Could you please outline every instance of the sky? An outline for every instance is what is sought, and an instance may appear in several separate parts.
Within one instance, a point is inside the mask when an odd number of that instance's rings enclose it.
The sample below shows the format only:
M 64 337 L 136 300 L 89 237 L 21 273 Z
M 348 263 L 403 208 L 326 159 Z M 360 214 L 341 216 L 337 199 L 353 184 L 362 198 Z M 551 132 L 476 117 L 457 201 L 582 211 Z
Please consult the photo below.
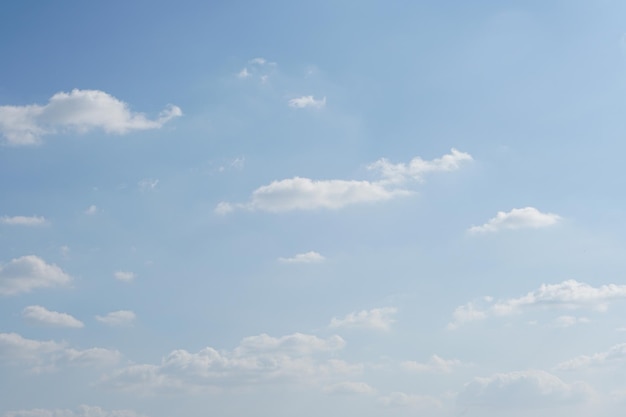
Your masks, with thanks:
M 626 4 L 618 1 L 316 1 L 217 2 L 181 1 L 36 2 L 31 0 L 0 4 L 0 417 L 256 417 L 319 416 L 548 417 L 622 417 L 626 402 L 626 178 L 623 161 L 626 150 Z

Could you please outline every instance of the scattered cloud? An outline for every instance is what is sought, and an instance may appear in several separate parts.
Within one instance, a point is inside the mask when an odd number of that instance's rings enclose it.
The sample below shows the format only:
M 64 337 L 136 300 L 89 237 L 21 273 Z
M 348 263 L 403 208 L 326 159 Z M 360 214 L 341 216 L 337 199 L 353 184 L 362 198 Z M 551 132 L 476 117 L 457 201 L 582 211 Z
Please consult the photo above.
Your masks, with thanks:
M 71 282 L 72 278 L 56 265 L 47 263 L 42 259 L 34 255 L 29 255 L 13 259 L 6 264 L 0 266 L 0 295 L 15 295 L 21 293 L 26 293 L 38 288 L 43 288 L 68 285 Z
M 610 302 L 619 299 L 626 299 L 626 285 L 609 284 L 595 287 L 573 280 L 567 280 L 557 284 L 542 284 L 539 289 L 532 291 L 521 297 L 495 302 L 490 298 L 483 299 L 487 305 L 482 308 L 476 307 L 476 302 L 471 302 L 456 309 L 453 315 L 454 319 L 448 326 L 451 330 L 467 322 L 483 319 L 494 316 L 504 316 L 539 308 L 548 309 L 580 309 L 584 308 L 599 311 L 606 311 Z M 562 319 L 563 323 L 569 319 Z
M 42 341 L 31 339 L 27 339 L 16 333 L 0 333 L 0 360 L 12 365 L 25 365 L 30 367 L 33 372 L 54 371 L 60 366 L 68 365 L 73 366 L 86 366 L 109 365 L 117 363 L 122 355 L 117 351 L 101 348 L 92 348 L 81 350 L 68 347 L 65 342 L 61 343 L 53 341 Z
M 414 372 L 427 373 L 451 373 L 453 369 L 462 365 L 461 361 L 457 359 L 444 359 L 434 354 L 427 363 L 421 363 L 414 361 L 406 361 L 401 364 L 404 369 Z
M 324 261 L 326 258 L 317 252 L 313 251 L 309 251 L 309 252 L 297 254 L 295 256 L 287 258 L 282 258 L 284 257 L 278 258 L 279 262 L 286 263 L 318 263 Z
M 219 351 L 209 346 L 194 354 L 182 349 L 173 351 L 157 365 L 146 364 L 132 365 L 118 371 L 104 378 L 103 384 L 120 389 L 150 393 L 162 390 L 170 391 L 218 388 L 225 389 L 231 386 L 258 385 L 281 381 L 299 382 L 307 385 L 320 383 L 324 386 L 328 386 L 328 380 L 336 376 L 342 377 L 362 372 L 362 366 L 352 365 L 336 359 L 327 359 L 326 356 L 344 348 L 346 342 L 340 337 L 335 335 L 325 339 L 312 335 L 297 333 L 277 338 L 264 334 L 244 338 L 238 346 L 231 351 Z
M 249 60 L 247 66 L 245 67 L 236 74 L 237 78 L 243 79 L 254 78 L 258 79 L 262 82 L 266 82 L 271 74 L 272 70 L 276 67 L 276 63 L 268 61 L 264 58 L 259 57 Z
M 385 407 L 402 407 L 421 408 L 419 409 L 427 408 L 431 409 L 433 408 L 437 409 L 442 407 L 442 402 L 437 398 L 432 396 L 424 395 L 409 394 L 402 392 L 393 392 L 387 396 L 383 396 L 378 399 L 379 404 Z
M 254 211 L 281 212 L 296 210 L 339 209 L 349 205 L 360 203 L 370 203 L 389 200 L 397 197 L 410 195 L 414 192 L 399 186 L 410 180 L 421 180 L 423 175 L 428 172 L 441 171 L 450 171 L 458 169 L 463 161 L 472 160 L 471 155 L 452 149 L 452 153 L 431 161 L 425 161 L 415 157 L 408 168 L 402 164 L 393 165 L 382 159 L 368 168 L 379 173 L 382 177 L 379 181 L 333 179 L 329 180 L 313 180 L 308 178 L 298 177 L 274 181 L 268 185 L 262 186 L 253 191 L 248 203 L 238 203 L 220 202 L 215 209 L 216 214 L 226 214 L 236 209 L 242 209 Z
M 85 326 L 81 321 L 66 313 L 61 313 L 48 310 L 41 306 L 27 306 L 22 312 L 23 317 L 41 324 L 50 326 L 74 328 L 81 328 Z
M 589 318 L 583 317 L 577 317 L 569 315 L 564 315 L 557 317 L 554 321 L 554 326 L 564 328 L 573 326 L 579 324 L 586 324 L 590 322 Z
M 8 216 L 0 217 L 0 223 L 8 225 L 31 226 L 38 226 L 46 224 L 46 219 L 41 216 L 14 216 L 10 217 Z
M 458 404 L 465 407 L 488 407 L 512 409 L 529 409 L 580 403 L 590 398 L 591 390 L 588 386 L 582 383 L 576 383 L 568 384 L 552 374 L 539 370 L 524 371 L 495 374 L 489 377 L 478 377 L 467 383 L 456 399 Z
M 335 395 L 346 395 L 363 394 L 367 395 L 369 394 L 373 394 L 377 391 L 365 382 L 357 382 L 345 381 L 324 387 L 323 391 L 328 394 Z
M 136 274 L 132 272 L 126 271 L 116 271 L 114 274 L 115 279 L 125 282 L 131 282 L 136 278 Z
M 369 310 L 365 310 L 350 313 L 341 319 L 336 318 L 332 318 L 329 327 L 334 328 L 344 327 L 349 328 L 366 328 L 380 330 L 389 330 L 391 325 L 395 321 L 392 316 L 396 315 L 397 309 L 393 307 L 385 307 L 383 308 L 377 308 Z
M 183 115 L 179 107 L 171 105 L 164 109 L 156 119 L 148 119 L 144 114 L 131 111 L 127 104 L 102 91 L 73 89 L 70 93 L 60 92 L 52 96 L 47 104 L 43 105 L 36 104 L 23 106 L 0 106 L 0 132 L 5 138 L 9 145 L 33 145 L 39 143 L 42 136 L 66 132 L 72 132 L 85 133 L 94 129 L 101 129 L 108 133 L 124 134 L 134 130 L 156 129 L 162 127 L 165 123 L 174 118 Z
M 320 109 L 326 106 L 326 96 L 321 99 L 316 99 L 311 95 L 308 96 L 303 96 L 296 98 L 291 99 L 288 101 L 288 105 L 293 108 L 313 108 Z
M 139 187 L 141 191 L 145 191 L 154 190 L 157 186 L 160 180 L 156 179 L 146 178 L 147 179 L 143 179 L 138 182 L 138 187 Z
M 496 216 L 481 226 L 472 226 L 467 230 L 471 233 L 476 233 L 497 232 L 503 230 L 514 230 L 528 228 L 534 229 L 548 227 L 554 225 L 562 219 L 559 215 L 551 213 L 543 213 L 532 207 L 524 207 L 526 208 L 513 209 L 508 212 L 499 211 Z
M 118 327 L 124 326 L 128 326 L 132 324 L 136 318 L 135 312 L 128 310 L 119 310 L 111 312 L 104 316 L 96 316 L 96 320 L 109 326 Z
M 4 417 L 147 417 L 132 410 L 116 410 L 108 411 L 100 407 L 85 405 L 81 405 L 76 410 L 66 409 L 39 409 L 19 410 L 9 411 L 4 414 Z
M 626 343 L 622 343 L 614 346 L 605 352 L 596 353 L 592 355 L 582 355 L 570 360 L 561 363 L 556 366 L 556 370 L 574 370 L 582 368 L 599 367 L 606 366 L 615 367 L 615 365 L 626 362 Z
M 98 210 L 97 206 L 93 205 L 90 205 L 84 212 L 85 214 L 90 215 L 95 215 L 98 211 Z

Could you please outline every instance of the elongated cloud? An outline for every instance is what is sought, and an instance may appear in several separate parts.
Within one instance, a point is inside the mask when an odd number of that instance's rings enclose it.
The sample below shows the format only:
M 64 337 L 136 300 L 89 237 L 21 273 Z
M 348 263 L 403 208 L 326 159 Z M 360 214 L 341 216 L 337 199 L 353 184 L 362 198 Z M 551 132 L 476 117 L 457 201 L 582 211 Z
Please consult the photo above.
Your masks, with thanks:
M 313 251 L 309 251 L 309 252 L 297 254 L 292 257 L 284 258 L 282 257 L 277 260 L 282 263 L 318 263 L 324 261 L 326 258 L 317 252 Z
M 433 355 L 428 362 L 424 363 L 413 361 L 407 361 L 402 363 L 402 367 L 407 370 L 412 372 L 427 373 L 450 373 L 455 368 L 462 364 L 460 360 L 456 359 L 444 359 L 437 355 Z
M 116 271 L 114 274 L 114 278 L 117 280 L 125 282 L 129 282 L 133 281 L 136 277 L 136 274 L 132 272 L 128 271 Z
M 96 316 L 96 320 L 106 325 L 115 327 L 128 326 L 132 324 L 136 318 L 135 312 L 128 310 L 119 310 L 111 312 L 104 316 Z
M 408 168 L 402 164 L 392 165 L 385 160 L 381 160 L 368 167 L 382 176 L 379 181 L 333 179 L 329 180 L 314 180 L 307 178 L 297 177 L 275 181 L 260 187 L 253 191 L 248 203 L 239 203 L 219 202 L 214 211 L 219 214 L 225 214 L 237 209 L 242 209 L 254 211 L 281 212 L 296 210 L 339 209 L 352 204 L 380 202 L 403 196 L 412 195 L 412 191 L 401 186 L 408 181 L 421 180 L 426 173 L 441 171 L 450 171 L 459 169 L 462 163 L 472 159 L 470 155 L 453 149 L 450 154 L 431 161 L 424 161 L 419 158 L 414 158 L 410 165 L 416 167 Z
M 0 106 L 0 132 L 5 138 L 9 145 L 33 145 L 39 143 L 42 136 L 65 132 L 74 132 L 83 133 L 96 129 L 101 129 L 108 133 L 123 134 L 136 130 L 156 129 L 161 127 L 167 122 L 174 118 L 183 115 L 179 107 L 171 105 L 167 107 L 154 119 L 150 119 L 141 113 L 132 112 L 127 104 L 102 91 L 96 90 L 83 90 L 75 89 L 68 93 L 60 92 L 52 96 L 47 104 L 43 105 L 36 104 L 23 106 Z
M 451 330 L 467 322 L 484 319 L 495 316 L 504 316 L 539 308 L 557 310 L 568 310 L 584 308 L 599 311 L 606 311 L 610 302 L 621 299 L 626 299 L 626 285 L 609 284 L 595 287 L 573 280 L 567 280 L 557 284 L 542 284 L 538 289 L 518 298 L 513 298 L 495 302 L 491 297 L 484 297 L 484 306 L 477 306 L 478 302 L 471 302 L 456 309 L 453 315 L 454 319 L 448 326 Z
M 66 313 L 51 311 L 41 306 L 28 306 L 23 310 L 22 315 L 23 317 L 41 324 L 50 326 L 74 328 L 81 328 L 85 326 L 81 321 Z
M 45 218 L 41 216 L 14 216 L 10 217 L 8 216 L 0 217 L 0 223 L 9 225 L 28 226 L 37 226 L 44 225 L 46 222 Z
M 626 343 L 622 343 L 612 347 L 605 352 L 595 353 L 591 355 L 582 355 L 570 360 L 561 363 L 557 365 L 556 369 L 561 370 L 574 370 L 582 368 L 609 366 L 614 369 L 616 365 L 626 363 Z
M 367 328 L 379 330 L 389 330 L 391 325 L 396 321 L 392 318 L 397 313 L 397 309 L 393 307 L 385 307 L 383 308 L 377 308 L 369 310 L 364 310 L 350 313 L 343 318 L 333 318 L 330 323 L 329 327 L 334 328 L 346 327 L 347 328 Z
M 318 109 L 323 108 L 326 104 L 326 96 L 321 99 L 316 99 L 311 95 L 308 96 L 304 96 L 292 99 L 288 101 L 289 106 L 293 108 L 314 108 Z
M 484 224 L 480 226 L 473 226 L 467 230 L 471 233 L 476 233 L 497 232 L 503 230 L 512 230 L 528 228 L 537 229 L 551 226 L 562 220 L 559 215 L 551 213 L 543 213 L 532 207 L 524 207 L 526 208 L 513 209 L 508 212 L 499 211 L 494 218 L 489 220 Z
M 126 409 L 109 411 L 97 406 L 81 405 L 76 410 L 66 409 L 39 409 L 17 410 L 9 411 L 3 415 L 5 417 L 146 417 L 145 415 Z
M 53 264 L 48 264 L 42 259 L 33 255 L 29 255 L 14 259 L 4 265 L 0 265 L 0 295 L 15 295 L 21 293 L 26 293 L 38 288 L 42 288 L 68 285 L 71 281 L 71 277 L 65 273 L 62 269 Z

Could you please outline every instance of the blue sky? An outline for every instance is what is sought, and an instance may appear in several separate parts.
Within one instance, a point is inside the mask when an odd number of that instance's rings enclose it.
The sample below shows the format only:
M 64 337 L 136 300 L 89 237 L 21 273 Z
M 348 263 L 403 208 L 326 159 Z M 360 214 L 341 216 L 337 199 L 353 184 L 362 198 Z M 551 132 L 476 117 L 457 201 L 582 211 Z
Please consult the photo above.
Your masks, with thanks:
M 26 417 L 315 416 L 620 416 L 626 404 L 626 281 L 626 208 L 623 167 L 626 97 L 626 7 L 619 1 L 494 2 L 251 2 L 68 2 L 7 2 L 0 7 L 0 296 L 0 417 Z

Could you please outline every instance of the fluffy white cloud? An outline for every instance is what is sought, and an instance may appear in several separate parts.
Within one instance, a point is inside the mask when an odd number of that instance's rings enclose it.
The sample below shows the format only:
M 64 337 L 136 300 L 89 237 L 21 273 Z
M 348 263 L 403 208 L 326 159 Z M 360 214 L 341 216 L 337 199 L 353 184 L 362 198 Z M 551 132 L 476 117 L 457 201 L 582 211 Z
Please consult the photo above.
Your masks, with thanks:
M 391 325 L 395 321 L 392 317 L 396 314 L 397 309 L 393 307 L 386 307 L 382 308 L 376 308 L 369 310 L 365 310 L 350 313 L 341 319 L 337 318 L 332 318 L 329 327 L 333 328 L 344 327 L 367 328 L 381 330 L 389 330 Z
M 424 395 L 409 394 L 402 392 L 393 392 L 387 396 L 383 396 L 378 399 L 379 404 L 386 407 L 409 407 L 423 409 L 442 408 L 442 402 L 437 398 L 432 396 Z
M 335 395 L 367 394 L 373 394 L 377 391 L 365 382 L 359 382 L 345 381 L 338 383 L 334 384 L 324 387 L 323 391 L 328 394 Z
M 140 130 L 161 128 L 164 123 L 183 114 L 179 107 L 170 105 L 160 113 L 156 119 L 148 119 L 144 114 L 131 112 L 127 104 L 102 91 L 73 89 L 70 93 L 60 92 L 52 96 L 46 105 L 6 106 L 0 106 L 0 131 L 10 145 L 30 145 L 37 144 L 42 136 L 67 131 L 72 131 L 82 133 L 99 128 L 108 133 L 123 134 L 133 130 Z
M 29 292 L 35 289 L 40 288 L 69 285 L 71 277 L 65 273 L 62 269 L 53 264 L 48 264 L 42 259 L 33 255 L 29 255 L 13 259 L 8 263 L 4 265 L 0 265 L 0 295 L 12 295 Z
M 483 299 L 487 305 L 482 308 L 476 308 L 474 301 L 459 307 L 454 312 L 454 320 L 447 326 L 452 330 L 460 325 L 469 321 L 480 320 L 493 316 L 504 316 L 537 308 L 552 309 L 580 309 L 584 308 L 599 311 L 605 311 L 611 301 L 626 298 L 626 285 L 609 284 L 595 287 L 573 280 L 567 280 L 557 284 L 542 284 L 537 290 L 532 291 L 521 297 L 495 302 L 490 297 Z
M 48 310 L 41 306 L 27 306 L 22 312 L 23 317 L 45 325 L 60 327 L 79 328 L 85 327 L 81 321 L 66 313 L 61 313 Z
M 315 180 L 299 177 L 275 181 L 254 190 L 248 203 L 237 203 L 221 202 L 215 207 L 215 212 L 219 214 L 225 214 L 237 209 L 258 210 L 272 212 L 281 212 L 294 210 L 339 209 L 349 205 L 360 203 L 370 203 L 389 200 L 397 197 L 411 195 L 412 191 L 399 186 L 409 180 L 421 179 L 422 175 L 428 172 L 439 171 L 451 171 L 459 168 L 462 161 L 471 160 L 471 156 L 453 149 L 451 154 L 431 161 L 424 161 L 419 158 L 414 158 L 410 165 L 416 165 L 416 168 L 408 168 L 401 164 L 393 165 L 382 159 L 369 167 L 383 176 L 379 181 L 333 179 L 329 180 Z M 421 164 L 413 163 L 421 160 Z
M 133 281 L 136 277 L 136 274 L 132 272 L 126 271 L 116 271 L 114 274 L 115 279 L 125 282 L 129 282 Z
M 109 326 L 126 326 L 131 325 L 136 318 L 135 312 L 128 310 L 119 310 L 111 312 L 104 316 L 96 316 L 96 320 L 97 320 Z
M 581 368 L 592 367 L 610 366 L 614 367 L 617 363 L 622 363 L 626 361 L 626 343 L 622 343 L 614 346 L 605 352 L 596 353 L 592 355 L 582 355 L 573 359 L 563 362 L 557 365 L 556 369 L 561 370 L 573 370 Z
M 459 366 L 462 364 L 460 360 L 456 359 L 444 359 L 437 355 L 433 355 L 428 362 L 424 363 L 413 361 L 406 361 L 401 364 L 403 368 L 409 371 L 416 372 L 441 373 L 450 373 L 454 368 Z
M 467 229 L 471 233 L 475 233 L 496 232 L 507 229 L 512 230 L 527 228 L 537 229 L 551 226 L 562 220 L 559 215 L 551 213 L 543 213 L 532 207 L 524 207 L 526 208 L 513 209 L 508 212 L 501 211 L 493 218 L 481 226 L 474 226 Z
M 45 224 L 46 222 L 45 218 L 41 216 L 14 216 L 10 217 L 8 216 L 0 217 L 0 223 L 10 225 L 33 226 L 39 226 Z
M 313 251 L 309 251 L 309 252 L 298 254 L 292 257 L 286 258 L 281 257 L 278 260 L 283 263 L 316 263 L 324 261 L 326 258 L 317 252 Z
M 51 371 L 62 365 L 85 366 L 115 364 L 120 360 L 121 354 L 117 351 L 101 348 L 92 348 L 80 350 L 68 347 L 66 343 L 61 343 L 53 341 L 43 341 L 27 339 L 16 333 L 0 333 L 0 360 L 13 365 L 23 364 L 31 367 L 35 371 Z
M 321 99 L 316 99 L 311 95 L 307 96 L 303 96 L 296 98 L 288 100 L 288 105 L 293 108 L 307 108 L 307 107 L 320 109 L 324 107 L 326 103 L 326 96 Z
M 114 410 L 108 411 L 100 407 L 95 406 L 81 405 L 76 410 L 66 409 L 39 409 L 19 410 L 9 411 L 3 415 L 6 417 L 147 417 L 132 410 Z
M 525 409 L 546 407 L 580 403 L 589 398 L 591 394 L 591 389 L 583 383 L 576 383 L 568 384 L 552 374 L 539 370 L 524 371 L 495 374 L 489 377 L 478 377 L 467 383 L 457 397 L 458 404 L 465 407 L 479 406 L 512 409 Z
M 163 390 L 169 391 L 183 389 L 190 390 L 217 388 L 225 388 L 233 386 L 267 384 L 271 382 L 286 381 L 314 384 L 318 381 L 326 381 L 337 375 L 342 376 L 359 373 L 362 368 L 336 359 L 324 359 L 319 357 L 339 351 L 345 346 L 345 342 L 340 336 L 334 336 L 324 339 L 311 335 L 297 333 L 277 338 L 264 334 L 245 338 L 233 351 L 219 351 L 211 347 L 205 348 L 194 354 L 182 349 L 173 351 L 158 365 L 145 364 L 128 366 L 104 378 L 103 383 L 108 386 L 147 393 Z

